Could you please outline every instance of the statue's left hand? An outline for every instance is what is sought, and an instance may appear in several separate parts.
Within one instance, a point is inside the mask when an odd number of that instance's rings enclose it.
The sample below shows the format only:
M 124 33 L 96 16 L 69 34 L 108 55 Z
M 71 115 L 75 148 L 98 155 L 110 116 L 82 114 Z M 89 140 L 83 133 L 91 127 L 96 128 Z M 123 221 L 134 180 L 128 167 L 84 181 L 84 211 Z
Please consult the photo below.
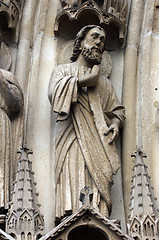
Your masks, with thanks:
M 108 129 L 104 132 L 104 135 L 108 135 L 111 131 L 112 132 L 112 136 L 109 138 L 108 143 L 110 144 L 118 137 L 119 133 L 119 128 L 118 124 L 114 123 L 112 123 Z

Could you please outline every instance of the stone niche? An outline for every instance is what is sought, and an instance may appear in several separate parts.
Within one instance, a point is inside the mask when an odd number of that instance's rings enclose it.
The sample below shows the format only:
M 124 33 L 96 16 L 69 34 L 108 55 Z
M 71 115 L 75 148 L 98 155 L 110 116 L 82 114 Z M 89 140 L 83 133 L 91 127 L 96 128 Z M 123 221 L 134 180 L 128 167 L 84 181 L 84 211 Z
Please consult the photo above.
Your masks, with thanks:
M 123 57 L 121 47 L 123 46 L 125 37 L 128 1 L 115 1 L 119 5 L 114 6 L 114 1 L 106 1 L 110 4 L 104 6 L 104 0 L 102 4 L 98 1 L 88 0 L 90 1 L 78 1 L 78 5 L 71 5 L 63 4 L 61 10 L 60 8 L 56 17 L 54 28 L 54 32 L 56 36 L 56 53 L 55 64 L 59 65 L 71 62 L 70 61 L 70 57 L 72 53 L 73 45 L 75 37 L 81 28 L 87 25 L 96 25 L 100 26 L 106 30 L 107 36 L 107 50 L 112 50 L 111 54 L 115 60 L 121 60 L 116 62 L 118 62 L 118 64 L 114 63 L 114 72 L 117 67 L 119 67 L 119 63 L 120 62 L 120 66 L 122 65 Z M 104 53 L 102 65 L 104 66 L 104 70 L 108 71 L 105 75 L 109 76 L 111 72 L 112 66 L 111 58 L 107 52 Z M 122 194 L 121 188 L 122 190 L 121 178 L 119 174 L 118 188 L 118 192 L 120 188 L 120 193 L 118 198 L 119 205 L 122 205 L 123 201 L 120 201 L 119 198 L 122 199 L 121 192 Z M 118 96 L 122 90 L 122 76 L 121 79 L 118 72 Z M 123 205 L 120 209 L 120 214 L 117 214 L 124 218 L 123 209 Z M 115 78 L 112 73 L 113 80 Z M 119 218 L 117 216 L 111 218 Z M 65 3 L 70 1 L 64 1 Z M 121 51 L 119 52 L 115 50 Z

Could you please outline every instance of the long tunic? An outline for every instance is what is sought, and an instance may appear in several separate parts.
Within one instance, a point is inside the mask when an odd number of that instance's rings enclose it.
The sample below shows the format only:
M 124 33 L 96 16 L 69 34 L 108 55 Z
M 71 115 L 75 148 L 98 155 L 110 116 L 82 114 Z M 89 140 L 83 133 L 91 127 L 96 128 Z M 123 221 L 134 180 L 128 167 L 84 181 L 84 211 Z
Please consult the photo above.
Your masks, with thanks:
M 7 71 L 1 69 L 0 72 L 2 74 L 0 77 L 3 77 L 8 84 L 9 88 L 8 87 L 9 97 L 7 97 L 7 95 L 4 90 L 0 91 L 0 208 L 4 209 L 8 209 L 9 203 L 11 199 L 10 198 L 10 194 L 12 190 L 11 188 L 13 181 L 13 170 L 12 172 L 13 164 L 13 134 L 12 130 L 11 121 L 14 118 L 15 114 L 19 112 L 21 107 L 22 107 L 23 101 L 23 97 L 21 89 L 17 82 L 15 76 L 11 73 Z M 1 88 L 2 89 L 2 85 Z
M 104 76 L 100 76 L 97 87 L 82 88 L 78 86 L 78 79 L 83 77 L 87 69 L 82 66 L 79 67 L 76 63 L 70 63 L 72 64 L 61 65 L 55 68 L 50 81 L 49 92 L 49 98 L 54 112 L 58 113 L 57 120 L 55 152 L 56 203 L 56 215 L 57 219 L 60 219 L 66 215 L 76 211 L 80 207 L 79 196 L 80 190 L 87 186 L 93 189 L 94 193 L 93 198 L 93 206 L 99 209 L 99 211 L 108 216 L 111 210 L 110 188 L 113 183 L 112 177 L 117 171 L 119 167 L 119 160 L 116 151 L 115 143 L 108 144 L 108 139 L 110 136 L 104 136 L 104 134 L 113 119 L 116 118 L 120 120 L 121 124 L 124 120 L 124 107 L 119 103 L 114 90 L 109 80 Z

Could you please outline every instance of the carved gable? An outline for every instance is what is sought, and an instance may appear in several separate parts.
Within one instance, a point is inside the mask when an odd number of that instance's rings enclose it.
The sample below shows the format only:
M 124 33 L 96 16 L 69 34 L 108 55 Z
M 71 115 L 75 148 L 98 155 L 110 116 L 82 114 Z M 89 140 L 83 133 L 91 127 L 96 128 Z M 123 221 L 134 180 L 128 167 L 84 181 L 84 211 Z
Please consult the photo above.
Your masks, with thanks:
M 155 223 L 151 216 L 147 215 L 145 218 L 145 220 L 143 222 L 143 235 L 147 237 L 154 237 L 155 235 Z
M 17 220 L 17 216 L 13 211 L 12 214 L 9 216 L 8 221 L 8 228 L 11 229 L 16 229 Z
M 41 230 L 43 230 L 44 220 L 43 222 L 43 218 L 38 212 L 34 217 L 34 221 L 35 231 L 37 232 Z
M 68 239 L 66 240 L 77 239 L 75 240 L 85 239 L 86 236 L 89 235 L 88 239 L 95 240 L 95 239 L 106 240 L 111 239 L 116 240 L 127 239 L 131 239 L 128 235 L 124 234 L 118 226 L 112 221 L 105 217 L 97 211 L 92 207 L 90 206 L 84 207 L 84 206 L 81 208 L 74 214 L 62 221 L 62 223 L 60 224 L 49 233 L 40 239 L 43 240 L 52 239 L 56 240 L 61 239 L 61 240 Z
M 32 217 L 28 210 L 24 210 L 20 216 L 20 220 L 25 221 L 31 221 L 32 219 Z
M 140 237 L 141 235 L 141 224 L 138 220 L 137 218 L 134 218 L 132 222 L 130 227 L 130 231 L 133 237 Z

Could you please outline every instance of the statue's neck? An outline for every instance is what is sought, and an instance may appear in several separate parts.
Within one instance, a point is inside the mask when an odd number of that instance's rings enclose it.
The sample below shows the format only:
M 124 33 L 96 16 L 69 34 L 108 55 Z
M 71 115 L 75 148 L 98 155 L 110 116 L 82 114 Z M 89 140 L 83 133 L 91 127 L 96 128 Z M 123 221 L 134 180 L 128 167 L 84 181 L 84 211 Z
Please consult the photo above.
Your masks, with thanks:
M 88 62 L 82 54 L 80 54 L 76 62 L 77 65 L 82 66 L 86 68 L 92 68 L 93 66 L 93 64 Z

